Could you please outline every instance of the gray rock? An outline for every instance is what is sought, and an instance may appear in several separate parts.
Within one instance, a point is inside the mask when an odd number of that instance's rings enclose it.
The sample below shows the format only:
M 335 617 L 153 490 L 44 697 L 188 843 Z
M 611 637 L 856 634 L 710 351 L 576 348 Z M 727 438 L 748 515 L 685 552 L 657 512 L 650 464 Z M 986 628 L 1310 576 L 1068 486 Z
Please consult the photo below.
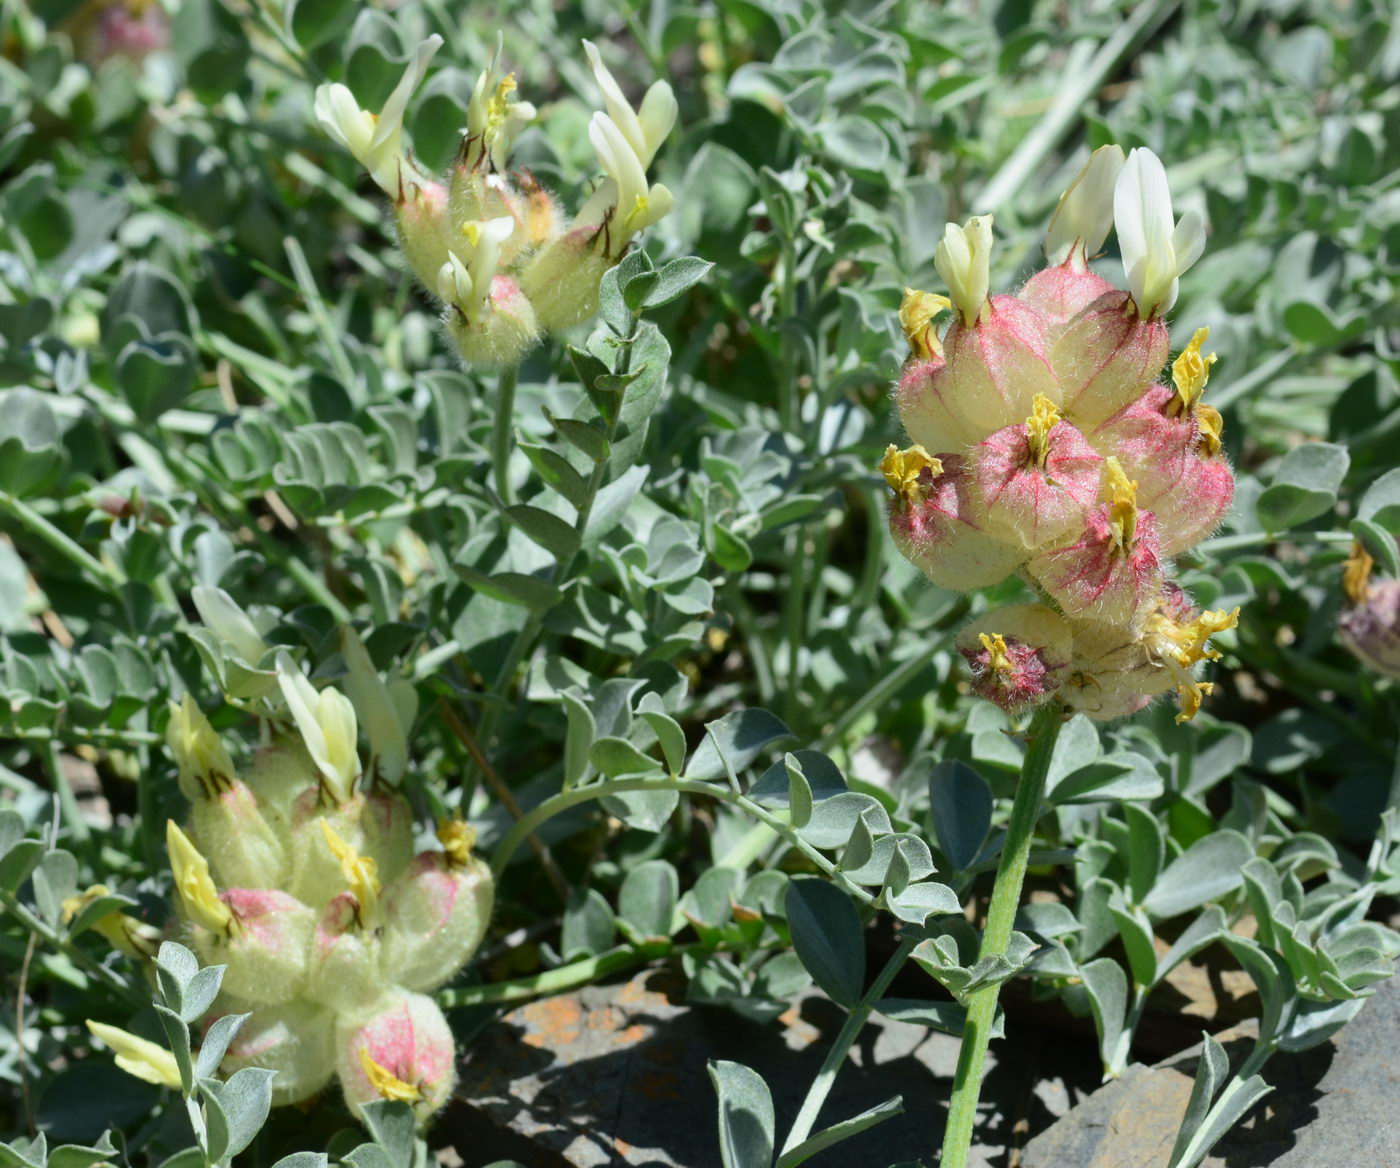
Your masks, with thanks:
M 682 978 L 658 969 L 619 985 L 595 987 L 520 1007 L 483 1031 L 467 1054 L 454 1104 L 434 1129 L 434 1141 L 455 1150 L 446 1160 L 472 1167 L 511 1157 L 530 1168 L 591 1168 L 597 1164 L 708 1168 L 719 1163 L 715 1098 L 705 1067 L 709 1059 L 739 1060 L 765 1076 L 774 1097 L 780 1144 L 845 1014 L 818 994 L 807 994 L 776 1023 L 762 1026 L 724 1010 L 686 1006 Z M 901 1094 L 906 1112 L 807 1162 L 815 1168 L 929 1163 L 942 1132 L 959 1042 L 950 1036 L 876 1016 L 866 1027 L 823 1110 L 817 1130 Z M 973 1164 L 977 1168 L 1003 1168 L 1009 1149 L 1054 1121 L 1099 1081 L 1098 1061 L 1089 1048 L 1021 1029 L 1016 1045 L 994 1042 Z
M 1262 1073 L 1274 1089 L 1244 1123 L 1226 1135 L 1204 1162 L 1205 1168 L 1350 1168 L 1357 1163 L 1379 1166 L 1400 1165 L 1400 1118 L 1395 1107 L 1400 1086 L 1400 980 L 1393 979 L 1382 985 L 1358 1017 L 1330 1042 L 1300 1055 L 1275 1054 Z M 1189 1097 L 1200 1047 L 1151 1067 L 1133 1065 L 1118 1081 L 1105 1085 L 1025 1146 L 1020 1168 L 1165 1168 Z M 1220 1037 L 1237 1068 L 1251 1047 L 1251 1027 L 1241 1027 Z

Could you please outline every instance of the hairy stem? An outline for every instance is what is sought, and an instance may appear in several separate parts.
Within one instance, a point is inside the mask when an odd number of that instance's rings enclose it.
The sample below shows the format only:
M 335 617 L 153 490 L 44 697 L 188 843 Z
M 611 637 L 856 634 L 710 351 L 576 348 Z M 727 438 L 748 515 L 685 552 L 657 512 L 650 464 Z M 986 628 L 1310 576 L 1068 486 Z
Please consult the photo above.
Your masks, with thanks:
M 1060 704 L 1052 701 L 1038 710 L 1028 731 L 1029 746 L 1016 792 L 995 882 L 978 959 L 1003 955 L 1007 950 L 1021 895 L 1034 830 L 1040 811 L 1049 767 L 1062 718 Z M 973 991 L 967 1001 L 967 1017 L 943 1140 L 942 1168 L 967 1168 L 984 1067 L 1000 986 L 995 983 Z

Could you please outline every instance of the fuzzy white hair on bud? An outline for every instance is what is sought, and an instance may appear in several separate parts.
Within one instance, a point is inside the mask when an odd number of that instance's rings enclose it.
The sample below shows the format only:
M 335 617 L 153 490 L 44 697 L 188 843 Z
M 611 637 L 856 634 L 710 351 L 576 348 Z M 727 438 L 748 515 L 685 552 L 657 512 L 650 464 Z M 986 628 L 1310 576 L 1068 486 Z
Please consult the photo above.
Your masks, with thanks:
M 418 45 L 402 77 L 377 117 L 360 107 L 349 89 L 340 83 L 317 87 L 313 111 L 326 132 L 346 149 L 364 166 L 381 190 L 392 197 L 398 194 L 402 157 L 401 142 L 404 118 L 410 98 L 422 81 L 432 58 L 444 39 L 435 33 Z
M 1125 163 L 1125 156 L 1121 147 L 1115 144 L 1096 149 L 1061 197 L 1048 226 L 1045 241 L 1045 254 L 1050 265 L 1059 265 L 1071 260 L 1082 269 L 1089 259 L 1100 251 L 1113 225 L 1115 188 L 1120 173 Z
M 943 238 L 935 250 L 935 267 L 949 289 L 951 297 L 965 325 L 970 326 L 976 322 L 988 298 L 990 282 L 990 255 L 993 217 L 989 215 L 971 217 L 965 225 L 947 224 Z
M 1174 222 L 1170 192 L 1164 167 L 1158 157 L 1148 148 L 1134 148 L 1117 178 L 1114 195 L 1114 219 L 1129 291 L 1140 317 L 1146 319 L 1169 310 L 1177 299 L 1180 276 L 1196 262 L 1205 247 L 1204 222 L 1199 214 L 1191 210 Z

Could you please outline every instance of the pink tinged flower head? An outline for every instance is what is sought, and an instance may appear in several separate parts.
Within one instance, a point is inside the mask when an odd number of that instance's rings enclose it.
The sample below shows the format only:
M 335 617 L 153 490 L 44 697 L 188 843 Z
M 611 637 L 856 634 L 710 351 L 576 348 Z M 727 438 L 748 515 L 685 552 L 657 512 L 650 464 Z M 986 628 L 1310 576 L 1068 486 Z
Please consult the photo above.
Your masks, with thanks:
M 1165 386 L 1154 383 L 1138 398 L 1092 431 L 1090 437 L 1097 448 L 1110 451 L 1118 458 L 1126 474 L 1138 483 L 1137 498 L 1140 506 L 1156 511 L 1159 502 L 1172 496 L 1187 472 L 1187 462 L 1197 441 L 1196 425 L 1190 417 L 1171 413 L 1173 392 Z
M 471 958 L 484 937 L 494 903 L 494 884 L 489 868 L 479 859 L 451 846 L 444 852 L 427 851 L 417 856 L 407 871 L 385 891 L 384 910 L 387 927 L 384 952 L 385 975 L 409 989 L 429 991 L 445 983 Z
M 1004 578 L 1024 560 L 1025 548 L 987 533 L 969 520 L 969 478 L 966 461 L 955 454 L 934 459 L 920 445 L 901 451 L 891 444 L 880 467 L 894 494 L 889 514 L 891 534 L 898 549 L 937 586 L 959 591 L 989 586 Z
M 222 887 L 273 888 L 282 883 L 288 869 L 283 843 L 265 817 L 253 790 L 245 783 L 235 777 L 212 797 L 195 800 L 192 809 L 191 836 L 209 860 L 214 878 Z
M 1052 401 L 1038 395 L 1026 423 L 997 431 L 970 451 L 969 463 L 978 515 L 991 531 L 1008 534 L 1029 549 L 1036 549 L 1082 526 L 1086 512 L 1096 504 L 1102 478 L 1101 459 L 1075 426 L 1062 420 Z
M 1350 604 L 1338 618 L 1338 635 L 1342 643 L 1365 667 L 1382 676 L 1400 678 L 1400 579 L 1369 580 L 1370 557 L 1359 547 L 1347 563 L 1346 591 Z
M 1060 403 L 1060 389 L 1046 358 L 1043 322 L 1034 309 L 1011 296 L 996 296 L 987 301 L 972 325 L 955 319 L 943 340 L 945 363 L 918 386 L 918 393 L 906 392 L 902 378 L 898 402 L 903 423 L 912 440 L 933 452 L 960 451 L 984 438 L 988 434 L 1028 415 L 1038 394 Z
M 228 993 L 259 1005 L 283 1004 L 301 995 L 306 988 L 311 943 L 315 928 L 315 916 L 309 908 L 287 892 L 265 889 L 231 889 L 221 896 L 238 926 L 224 935 L 197 929 L 195 947 L 205 964 L 227 964 L 223 985 Z
M 1071 659 L 1071 633 L 1066 621 L 1046 605 L 1018 605 L 995 610 L 964 628 L 955 640 L 957 648 L 969 665 L 974 692 L 1012 714 L 1038 705 L 1058 690 L 1065 678 Z
M 1062 408 L 1066 416 L 1087 433 L 1140 397 L 1164 366 L 1170 348 L 1167 328 L 1159 318 L 1140 318 L 1131 311 L 1131 299 L 1125 294 L 1114 290 L 1089 304 L 1062 327 L 1048 348 L 1048 359 L 1063 389 Z
M 302 1102 L 327 1087 L 335 1071 L 334 1037 L 335 1019 L 331 1012 L 299 999 L 286 1005 L 254 1007 L 230 1044 L 220 1067 L 226 1077 L 245 1067 L 259 1067 L 277 1072 L 273 1083 L 273 1105 L 278 1106 Z M 233 1009 L 230 1002 L 229 1012 L 249 1012 L 246 1008 Z
M 448 1100 L 455 1078 L 455 1051 L 450 1027 L 435 1003 L 425 995 L 395 989 L 381 999 L 371 1014 L 341 1020 L 336 1031 L 336 1067 L 347 1102 L 357 1117 L 365 1104 L 378 1099 L 395 1099 L 410 1103 L 421 1125 Z
M 1222 523 L 1233 499 L 1235 480 L 1229 464 L 1222 456 L 1206 459 L 1193 454 L 1185 462 L 1185 473 L 1178 487 L 1157 506 L 1159 544 L 1161 556 L 1170 557 L 1181 554 L 1212 534 Z
M 1104 503 L 1089 512 L 1084 529 L 1069 542 L 1031 558 L 1028 569 L 1043 588 L 1073 618 L 1135 627 L 1141 615 L 1160 593 L 1163 576 L 1154 514 L 1137 509 L 1135 484 L 1125 476 L 1115 457 L 1105 458 Z

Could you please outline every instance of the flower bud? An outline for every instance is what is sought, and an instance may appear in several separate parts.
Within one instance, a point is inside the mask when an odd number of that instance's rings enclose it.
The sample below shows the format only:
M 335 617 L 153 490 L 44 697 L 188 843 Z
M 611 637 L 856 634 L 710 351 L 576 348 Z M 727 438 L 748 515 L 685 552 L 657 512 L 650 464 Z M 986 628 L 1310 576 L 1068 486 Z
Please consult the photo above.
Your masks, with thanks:
M 595 225 L 574 228 L 543 247 L 525 266 L 520 277 L 521 290 L 533 305 L 538 327 L 545 332 L 557 332 L 573 327 L 597 313 L 600 281 L 616 261 L 607 254 L 602 228 Z
M 1091 622 L 1073 622 L 1074 662 L 1062 693 L 1068 707 L 1098 720 L 1109 720 L 1143 709 L 1154 697 L 1175 687 L 1181 707 L 1177 722 L 1192 719 L 1213 684 L 1196 680 L 1194 669 L 1199 663 L 1218 659 L 1221 653 L 1209 646 L 1210 636 L 1236 626 L 1239 610 L 1202 612 L 1194 608 L 1185 592 L 1173 583 L 1165 584 L 1135 632 L 1116 625 Z
M 1115 291 L 1094 301 L 1064 325 L 1048 348 L 1048 360 L 1063 389 L 1062 409 L 1086 434 L 1137 399 L 1165 364 L 1169 343 L 1166 326 L 1158 318 L 1144 319 L 1131 312 L 1131 301 L 1124 293 Z
M 297 669 L 287 653 L 279 653 L 277 660 L 278 678 L 282 694 L 308 752 L 317 765 L 322 785 L 335 802 L 345 803 L 352 797 L 360 772 L 358 753 L 358 730 L 354 708 L 347 697 L 331 686 L 319 691 Z
M 330 1012 L 301 1000 L 278 1006 L 244 1007 L 227 998 L 220 998 L 227 1013 L 249 1013 L 230 1045 L 220 1066 L 225 1078 L 246 1067 L 259 1067 L 277 1072 L 272 1087 L 273 1106 L 298 1103 L 318 1093 L 329 1083 L 335 1071 L 334 1037 L 335 1018 Z
M 218 933 L 202 928 L 195 929 L 194 946 L 204 964 L 226 964 L 223 986 L 225 992 L 261 1006 L 288 1003 L 305 992 L 309 968 L 308 960 L 316 923 L 315 914 L 297 898 L 275 889 L 231 889 L 221 896 L 235 923 L 232 928 Z
M 1046 605 L 1018 605 L 996 609 L 963 628 L 954 643 L 970 667 L 973 692 L 1014 714 L 1039 704 L 1056 691 L 1065 679 L 1071 659 L 1071 633 L 1066 621 Z
M 1071 618 L 1135 627 L 1145 605 L 1151 604 L 1161 591 L 1163 576 L 1153 513 L 1137 509 L 1136 484 L 1126 477 L 1115 457 L 1105 459 L 1104 491 L 1106 502 L 1089 512 L 1084 529 L 1075 535 L 1071 542 L 1031 558 L 1028 569 L 1042 587 L 1054 598 Z
M 1009 295 L 987 300 L 973 326 L 955 319 L 943 340 L 944 363 L 912 366 L 901 379 L 897 397 L 902 422 L 912 441 L 935 453 L 958 452 L 1030 413 L 1037 394 L 1058 404 L 1061 392 L 1044 355 L 1044 326 L 1035 311 Z
M 393 213 L 401 247 L 410 269 L 422 284 L 432 292 L 436 292 L 437 273 L 449 256 L 448 190 L 443 184 L 424 178 L 414 177 L 404 183 L 393 204 Z
M 334 896 L 325 907 L 317 924 L 312 949 L 310 974 L 306 994 L 309 999 L 339 1014 L 367 1010 L 378 1000 L 391 980 L 382 973 L 383 947 L 378 928 L 369 923 L 367 914 L 354 893 L 347 891 Z M 374 911 L 378 918 L 377 902 Z
M 264 817 L 253 791 L 241 780 L 233 779 L 212 797 L 196 799 L 192 807 L 191 830 L 201 849 L 208 857 L 219 883 L 225 887 L 277 888 L 286 876 L 287 864 L 282 842 Z
M 289 844 L 292 827 L 292 809 L 298 798 L 311 792 L 309 797 L 314 800 L 319 792 L 319 771 L 301 739 L 298 735 L 277 737 L 271 744 L 256 751 L 245 775 L 246 781 L 256 795 L 265 820 L 284 845 Z
M 968 457 L 978 515 L 988 530 L 1009 535 L 1031 550 L 1083 526 L 1085 515 L 1097 502 L 1102 478 L 1101 459 L 1077 428 L 1062 419 L 1050 399 L 1038 395 L 1026 423 L 997 431 L 973 449 Z
M 1045 251 L 1049 264 L 1082 272 L 1087 270 L 1087 261 L 1100 251 L 1113 225 L 1115 186 L 1125 161 L 1123 150 L 1115 144 L 1097 149 L 1061 197 L 1047 229 Z
M 180 791 L 191 801 L 213 796 L 233 783 L 234 767 L 231 758 L 221 739 L 190 694 L 186 691 L 180 703 L 170 702 L 170 716 L 166 731 L 166 742 L 178 766 Z
M 1382 676 L 1394 678 L 1400 677 L 1400 580 L 1389 578 L 1370 581 L 1370 558 L 1359 545 L 1348 562 L 1346 591 L 1350 604 L 1338 618 L 1338 638 L 1363 666 Z
M 920 445 L 901 451 L 890 445 L 880 468 L 894 495 L 888 515 L 895 546 L 937 586 L 959 591 L 988 586 L 1005 578 L 1024 559 L 1024 548 L 986 533 L 969 521 L 969 483 L 965 460 L 953 454 L 933 459 Z
M 366 796 L 360 824 L 363 835 L 363 852 L 377 863 L 380 879 L 386 882 L 393 880 L 408 867 L 414 856 L 416 827 L 411 806 L 402 796 L 387 794 L 373 794 Z
M 341 1021 L 336 1029 L 337 1069 L 348 1105 L 358 1118 L 363 1105 L 377 1099 L 397 1099 L 411 1104 L 420 1126 L 448 1100 L 455 1080 L 455 1053 L 451 1029 L 433 1000 L 421 994 L 395 990 L 385 996 L 370 1015 Z
M 294 895 L 319 912 L 331 898 L 346 887 L 341 859 L 329 842 L 323 822 L 328 826 L 336 839 L 357 853 L 364 852 L 366 843 L 364 825 L 366 796 L 359 792 L 343 804 L 328 800 L 318 788 L 312 788 L 300 796 L 292 807 L 289 852 L 292 864 L 291 877 L 287 887 Z
M 950 295 L 963 324 L 969 328 L 978 322 L 987 306 L 990 275 L 990 257 L 993 217 L 986 215 L 971 217 L 964 226 L 947 223 L 943 237 L 935 249 L 935 268 L 950 290 Z
M 408 988 L 427 992 L 447 982 L 470 958 L 484 937 L 494 903 L 494 883 L 488 866 L 470 854 L 469 838 L 461 833 L 465 825 L 446 823 L 438 830 L 449 850 L 421 853 L 399 879 L 384 892 L 384 913 L 387 924 L 384 951 L 386 975 Z

